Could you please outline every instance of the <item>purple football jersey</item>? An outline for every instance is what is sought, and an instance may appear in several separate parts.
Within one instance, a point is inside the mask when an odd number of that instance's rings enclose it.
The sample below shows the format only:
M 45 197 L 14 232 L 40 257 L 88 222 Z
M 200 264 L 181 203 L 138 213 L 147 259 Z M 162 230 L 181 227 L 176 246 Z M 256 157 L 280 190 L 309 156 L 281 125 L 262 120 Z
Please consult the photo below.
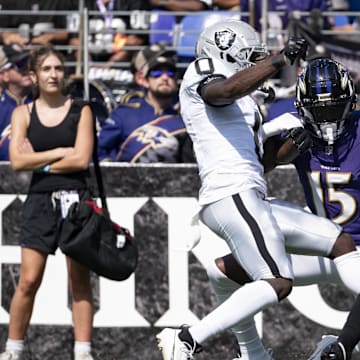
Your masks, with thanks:
M 299 177 L 304 189 L 307 204 L 311 211 L 321 216 L 327 217 L 333 220 L 342 226 L 345 231 L 352 234 L 356 244 L 360 246 L 360 214 L 359 210 L 360 198 L 360 110 L 352 113 L 349 126 L 340 138 L 335 142 L 331 153 L 325 151 L 325 144 L 317 144 L 310 150 L 296 159 L 294 163 L 298 171 Z

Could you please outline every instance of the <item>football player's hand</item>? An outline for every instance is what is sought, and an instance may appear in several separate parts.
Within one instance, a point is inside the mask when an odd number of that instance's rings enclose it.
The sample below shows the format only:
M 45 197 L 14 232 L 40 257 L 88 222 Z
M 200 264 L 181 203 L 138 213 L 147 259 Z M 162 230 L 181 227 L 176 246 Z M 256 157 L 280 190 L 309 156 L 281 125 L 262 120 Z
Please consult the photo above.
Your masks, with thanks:
M 275 99 L 275 90 L 270 86 L 263 86 L 259 88 L 259 92 L 260 91 L 264 93 L 264 103 L 267 104 L 271 104 Z
M 285 47 L 282 51 L 284 55 L 286 63 L 292 65 L 294 64 L 295 60 L 300 59 L 306 60 L 305 59 L 307 52 L 308 45 L 305 39 L 303 38 L 290 37 Z
M 271 103 L 274 101 L 275 97 L 275 92 L 273 88 L 269 86 L 265 87 L 266 86 L 263 86 L 254 91 L 251 95 L 257 103 L 259 105 L 261 105 Z
M 300 154 L 301 154 L 307 151 L 313 144 L 313 142 L 311 136 L 307 130 L 301 127 L 297 127 L 290 130 L 286 138 L 290 138 Z

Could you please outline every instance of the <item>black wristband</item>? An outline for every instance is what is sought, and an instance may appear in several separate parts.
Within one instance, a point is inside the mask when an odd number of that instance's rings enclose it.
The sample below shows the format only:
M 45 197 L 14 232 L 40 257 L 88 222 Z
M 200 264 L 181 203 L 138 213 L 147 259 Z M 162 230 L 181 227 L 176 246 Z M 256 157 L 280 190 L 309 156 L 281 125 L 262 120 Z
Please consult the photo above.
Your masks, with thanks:
M 283 54 L 280 54 L 272 56 L 271 61 L 272 59 L 272 64 L 276 69 L 280 69 L 281 68 L 286 64 L 285 59 Z

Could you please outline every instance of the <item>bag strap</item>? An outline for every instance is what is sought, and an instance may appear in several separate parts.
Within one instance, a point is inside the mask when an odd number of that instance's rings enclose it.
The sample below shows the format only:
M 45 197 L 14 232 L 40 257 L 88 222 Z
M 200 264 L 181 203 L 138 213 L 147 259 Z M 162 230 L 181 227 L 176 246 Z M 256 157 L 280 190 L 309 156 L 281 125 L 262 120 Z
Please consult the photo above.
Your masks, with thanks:
M 79 117 L 83 106 L 89 105 L 92 111 L 93 127 L 94 141 L 92 158 L 93 160 L 94 169 L 98 190 L 98 194 L 101 201 L 101 205 L 103 209 L 103 214 L 109 218 L 110 218 L 110 214 L 108 208 L 106 199 L 106 195 L 104 186 L 103 181 L 101 169 L 99 163 L 97 148 L 98 144 L 96 124 L 96 119 L 94 110 L 92 106 L 92 103 L 84 100 L 78 99 L 74 99 L 73 110 L 75 113 L 79 113 Z
M 105 189 L 102 176 L 101 168 L 99 164 L 98 154 L 97 150 L 98 144 L 96 124 L 96 119 L 93 111 L 93 124 L 94 142 L 93 153 L 92 158 L 93 156 L 93 162 L 96 179 L 99 193 L 99 195 L 104 213 L 104 215 L 110 218 L 110 215 L 107 204 L 106 197 Z

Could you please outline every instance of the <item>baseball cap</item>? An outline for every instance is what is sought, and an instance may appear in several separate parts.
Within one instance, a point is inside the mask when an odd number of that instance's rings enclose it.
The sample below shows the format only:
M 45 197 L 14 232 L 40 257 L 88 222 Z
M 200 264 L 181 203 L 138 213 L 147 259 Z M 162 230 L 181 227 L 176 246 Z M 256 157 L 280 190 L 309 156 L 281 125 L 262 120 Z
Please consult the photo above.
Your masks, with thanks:
M 0 70 L 5 70 L 9 69 L 12 65 L 20 65 L 24 66 L 28 57 L 30 51 L 24 50 L 19 46 L 17 44 L 13 44 L 11 45 L 5 45 L 1 47 L 0 48 Z
M 148 46 L 136 53 L 132 60 L 132 67 L 133 71 L 143 71 L 145 76 L 147 75 L 149 71 L 157 67 L 162 66 L 167 66 L 176 69 L 177 57 L 176 52 L 167 48 L 167 44 L 159 42 Z

